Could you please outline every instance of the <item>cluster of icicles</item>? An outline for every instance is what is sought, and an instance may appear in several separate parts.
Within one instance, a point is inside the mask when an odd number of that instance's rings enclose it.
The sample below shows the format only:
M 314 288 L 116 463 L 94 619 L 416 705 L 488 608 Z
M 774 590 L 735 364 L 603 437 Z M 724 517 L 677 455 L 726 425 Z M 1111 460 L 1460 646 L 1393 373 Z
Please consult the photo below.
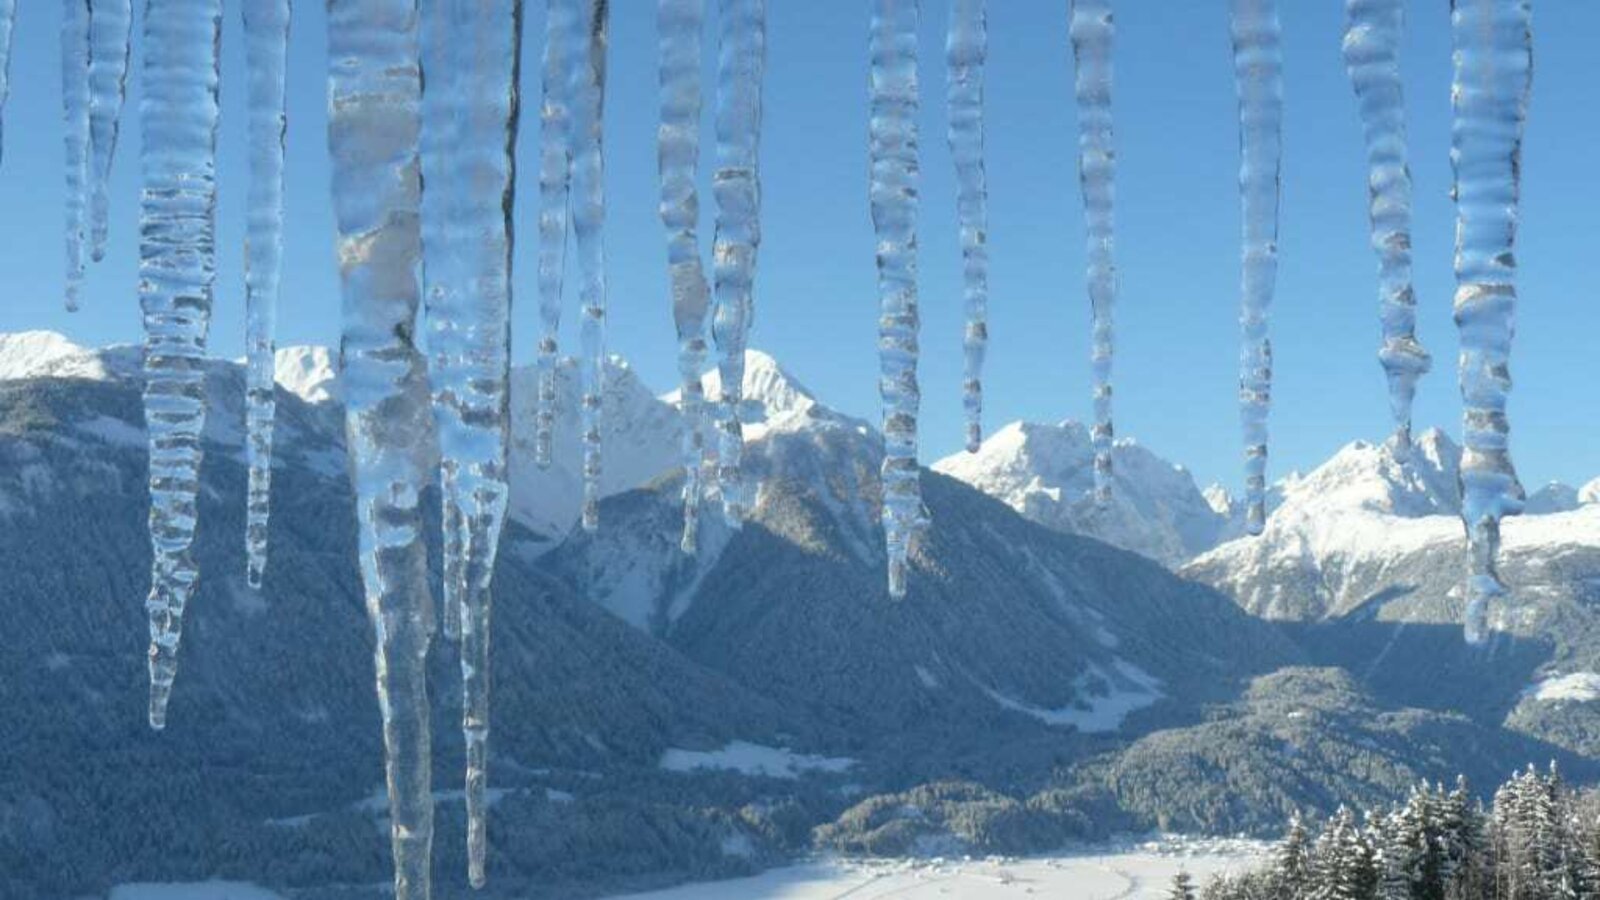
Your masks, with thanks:
M 461 644 L 470 882 L 484 883 L 491 578 L 506 510 L 512 234 L 521 2 L 335 0 L 329 4 L 329 133 L 345 315 L 341 378 L 360 525 L 361 573 L 374 626 L 398 897 L 428 897 L 432 832 L 426 658 L 434 629 L 423 542 L 422 489 L 437 479 L 442 495 L 444 634 Z M 200 577 L 194 559 L 208 322 L 214 290 L 219 0 L 146 0 L 140 259 L 151 492 L 150 725 L 164 726 L 184 612 Z M 766 38 L 766 0 L 718 0 L 714 269 L 707 279 L 697 227 L 705 0 L 659 0 L 660 199 L 683 392 L 683 551 L 694 552 L 702 499 L 716 496 L 730 525 L 749 515 L 755 492 L 741 475 L 741 389 L 760 230 L 759 148 Z M 1529 0 L 1453 0 L 1457 300 L 1465 423 L 1462 508 L 1470 545 L 1467 638 L 1484 640 L 1490 602 L 1504 591 L 1495 571 L 1500 519 L 1521 507 L 1505 416 L 1514 297 L 1518 161 L 1531 69 Z M 547 0 L 538 175 L 539 369 L 535 458 L 549 465 L 555 417 L 557 342 L 569 231 L 578 260 L 584 529 L 598 527 L 606 303 L 602 132 L 609 7 L 607 0 Z M 889 593 L 904 595 L 911 540 L 926 521 L 918 490 L 917 118 L 919 106 L 917 0 L 870 0 L 870 212 L 877 238 L 884 457 L 882 468 Z M 1282 106 L 1281 39 L 1275 0 L 1230 0 L 1242 160 L 1241 400 L 1249 530 L 1263 528 L 1271 362 L 1268 320 L 1276 273 Z M 248 582 L 260 587 L 266 566 L 273 416 L 273 325 L 280 264 L 289 0 L 243 0 L 250 133 L 247 271 Z M 1402 459 L 1409 448 L 1412 396 L 1431 359 L 1417 340 L 1410 270 L 1410 187 L 1399 60 L 1404 0 L 1348 0 L 1344 55 L 1359 104 L 1369 154 L 1372 242 L 1379 258 L 1383 362 Z M 105 253 L 110 173 L 126 84 L 132 21 L 131 0 L 65 0 L 61 34 L 67 188 L 67 306 L 77 308 L 85 261 Z M 1096 502 L 1111 502 L 1114 266 L 1113 0 L 1070 0 L 1091 315 Z M 984 139 L 985 0 L 951 0 L 947 42 L 949 149 L 956 168 L 966 324 L 963 390 L 967 448 L 978 448 L 988 305 Z M 16 0 L 0 0 L 0 101 L 3 105 Z M 700 384 L 711 332 L 722 391 L 713 407 Z M 426 356 L 417 343 L 419 313 L 425 322 Z

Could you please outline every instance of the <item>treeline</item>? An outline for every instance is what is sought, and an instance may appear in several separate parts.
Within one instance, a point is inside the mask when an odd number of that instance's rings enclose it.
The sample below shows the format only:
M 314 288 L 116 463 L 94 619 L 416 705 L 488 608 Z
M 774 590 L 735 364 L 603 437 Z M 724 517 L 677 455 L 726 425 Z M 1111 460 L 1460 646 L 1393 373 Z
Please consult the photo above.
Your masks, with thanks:
M 1217 877 L 1198 890 L 1185 873 L 1174 880 L 1170 894 L 1173 900 L 1600 900 L 1600 793 L 1570 789 L 1553 767 L 1545 773 L 1531 768 L 1500 786 L 1488 808 L 1473 797 L 1463 779 L 1452 789 L 1424 783 L 1413 790 L 1406 802 L 1386 811 L 1359 817 L 1346 807 L 1338 810 L 1315 834 L 1297 817 L 1266 866 L 1241 875 Z

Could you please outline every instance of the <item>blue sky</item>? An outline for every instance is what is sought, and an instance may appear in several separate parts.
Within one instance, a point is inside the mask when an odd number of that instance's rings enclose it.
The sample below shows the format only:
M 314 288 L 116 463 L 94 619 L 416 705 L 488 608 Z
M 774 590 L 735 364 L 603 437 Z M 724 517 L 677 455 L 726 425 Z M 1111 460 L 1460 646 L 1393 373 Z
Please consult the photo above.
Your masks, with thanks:
M 1238 274 L 1237 131 L 1225 3 L 1123 0 L 1117 45 L 1118 249 L 1121 277 L 1116 374 L 1118 431 L 1190 466 L 1201 481 L 1241 482 L 1235 402 Z M 772 0 L 763 152 L 764 224 L 752 345 L 773 353 L 831 404 L 861 416 L 877 417 L 873 240 L 866 204 L 866 2 Z M 1272 422 L 1272 474 L 1314 464 L 1349 439 L 1384 437 L 1389 423 L 1377 348 L 1375 262 L 1367 246 L 1364 154 L 1352 95 L 1339 55 L 1343 3 L 1284 2 L 1287 112 L 1280 278 L 1273 327 L 1278 368 Z M 1088 324 L 1065 0 L 992 1 L 988 101 L 992 298 L 987 421 L 1081 419 L 1089 413 Z M 1600 3 L 1546 0 L 1536 8 L 1536 76 L 1524 160 L 1524 222 L 1520 237 L 1522 309 L 1514 358 L 1513 447 L 1525 480 L 1582 482 L 1600 473 L 1600 418 L 1595 417 L 1600 239 L 1592 223 L 1600 192 L 1592 160 L 1600 123 L 1593 97 L 1592 35 L 1600 34 Z M 89 271 L 83 313 L 61 312 L 63 188 L 57 3 L 21 3 L 0 175 L 0 263 L 6 285 L 0 331 L 51 327 L 87 344 L 136 341 L 137 81 L 134 77 L 116 170 L 110 255 Z M 654 3 L 615 2 L 606 130 L 611 344 L 661 390 L 673 387 L 673 347 L 661 228 L 656 213 Z M 1449 40 L 1446 2 L 1413 2 L 1405 56 L 1417 208 L 1415 240 L 1421 335 L 1436 361 L 1419 394 L 1417 421 L 1457 431 L 1456 340 L 1449 310 L 1454 211 L 1449 199 Z M 301 0 L 292 39 L 286 247 L 279 343 L 337 343 L 338 313 L 325 137 L 324 5 Z M 922 247 L 924 456 L 932 460 L 960 446 L 960 310 L 952 167 L 944 144 L 943 0 L 924 0 Z M 218 356 L 242 353 L 244 126 L 238 3 L 230 2 L 225 23 L 218 293 L 211 342 Z M 518 246 L 516 356 L 528 360 L 535 342 L 534 245 Z M 543 4 L 530 0 L 523 96 L 537 98 Z M 532 180 L 525 180 L 517 214 L 521 236 L 533 235 Z M 520 141 L 524 174 L 531 173 L 538 123 L 529 115 Z

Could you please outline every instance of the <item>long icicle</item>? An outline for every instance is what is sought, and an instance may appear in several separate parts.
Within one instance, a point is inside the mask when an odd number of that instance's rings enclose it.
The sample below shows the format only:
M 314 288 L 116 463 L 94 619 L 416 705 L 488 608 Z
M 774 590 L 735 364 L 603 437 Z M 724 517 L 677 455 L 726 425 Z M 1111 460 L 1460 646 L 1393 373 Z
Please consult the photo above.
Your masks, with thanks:
M 16 12 L 16 0 L 0 0 L 0 160 L 3 160 L 3 112 L 10 90 L 9 71 Z
M 1411 247 L 1412 183 L 1408 166 L 1405 110 L 1399 56 L 1405 21 L 1404 0 L 1347 0 L 1347 26 L 1342 46 L 1344 57 L 1357 98 L 1364 130 L 1369 169 L 1371 243 L 1379 259 L 1379 292 L 1382 341 L 1378 356 L 1386 374 L 1390 406 L 1395 424 L 1394 451 L 1402 460 L 1410 453 L 1412 408 L 1418 381 L 1431 367 L 1431 357 L 1416 338 L 1416 302 L 1413 288 Z
M 988 42 L 985 0 L 952 0 L 946 46 L 947 68 L 948 143 L 955 166 L 958 187 L 957 207 L 963 262 L 963 295 L 965 308 L 963 402 L 965 418 L 965 446 L 968 452 L 977 452 L 982 442 L 982 372 L 988 343 L 988 302 L 987 195 L 984 153 L 984 85 Z
M 469 882 L 479 888 L 486 882 L 487 747 L 489 726 L 491 584 L 508 502 L 508 472 L 512 224 L 510 216 L 515 183 L 514 150 L 518 111 L 517 83 L 522 9 L 520 2 L 494 5 L 492 15 L 476 5 L 445 0 L 431 0 L 424 6 L 423 187 L 423 244 L 426 272 L 443 256 L 445 283 L 430 278 L 428 316 L 432 358 L 431 377 L 443 468 L 445 527 L 461 529 L 454 541 L 446 534 L 444 602 L 453 608 L 461 642 Z M 427 148 L 441 151 L 441 159 L 428 160 Z
M 660 0 L 658 7 L 660 58 L 660 121 L 658 133 L 658 157 L 660 181 L 660 213 L 666 231 L 671 304 L 678 344 L 681 408 L 685 426 L 683 442 L 683 528 L 680 545 L 684 553 L 695 553 L 698 537 L 699 511 L 704 488 L 701 475 L 706 462 L 705 400 L 702 376 L 707 350 L 706 331 L 709 291 L 702 263 L 698 232 L 699 198 L 697 185 L 702 107 L 701 67 L 704 0 Z
M 425 547 L 421 501 L 436 449 L 425 362 L 415 343 L 420 291 L 416 272 L 420 258 L 418 142 L 421 91 L 416 0 L 331 0 L 328 6 L 329 78 L 329 141 L 343 304 L 341 388 L 345 405 L 347 445 L 356 495 L 362 577 L 367 608 L 375 636 L 374 659 L 379 707 L 382 712 L 396 900 L 426 900 L 429 896 L 433 821 L 427 659 L 434 626 Z
M 453 450 L 465 428 L 459 405 L 466 378 L 466 331 L 474 326 L 465 317 L 463 253 L 466 247 L 457 212 L 462 204 L 458 155 L 464 148 L 464 99 L 459 86 L 461 63 L 456 46 L 454 0 L 420 0 L 419 39 L 423 85 L 419 150 L 422 191 L 420 203 L 423 257 L 422 286 L 433 409 L 441 443 L 440 472 L 442 527 L 442 617 L 444 637 L 451 642 L 459 638 L 461 602 L 465 587 L 466 528 L 458 479 L 461 465 Z
M 249 108 L 248 120 L 250 175 L 247 203 L 246 278 L 246 355 L 247 359 L 246 414 L 248 480 L 246 520 L 247 580 L 251 587 L 261 587 L 267 559 L 275 406 L 275 328 L 282 250 L 286 56 L 291 13 L 290 0 L 243 0 L 242 13 L 245 34 Z
M 469 882 L 479 888 L 486 880 L 487 765 L 490 712 L 491 585 L 509 499 L 510 376 L 515 148 L 520 109 L 518 91 L 523 9 L 521 0 L 495 5 L 495 16 L 472 4 L 459 4 L 458 15 L 465 135 L 458 186 L 462 189 L 462 233 L 476 238 L 467 242 L 463 260 L 469 318 L 478 326 L 468 333 L 467 359 L 469 376 L 458 400 L 472 446 L 453 445 L 464 464 L 457 478 L 467 530 L 466 588 L 461 609 L 461 666 L 463 677 L 463 725 L 467 758 L 465 787 L 468 822 Z
M 1272 369 L 1269 316 L 1276 280 L 1281 151 L 1282 96 L 1281 36 L 1276 0 L 1231 0 L 1231 28 L 1239 106 L 1241 160 L 1240 177 L 1242 217 L 1241 338 L 1239 395 L 1246 464 L 1246 528 L 1250 534 L 1260 534 L 1264 526 L 1267 451 Z
M 63 110 L 65 124 L 66 224 L 65 238 L 66 258 L 65 306 L 68 311 L 78 311 L 84 275 L 89 176 L 90 104 L 89 57 L 90 9 L 88 0 L 63 0 L 60 36 Z
M 548 0 L 542 78 L 537 279 L 539 294 L 540 339 L 538 343 L 538 367 L 534 461 L 543 469 L 552 463 L 557 397 L 558 338 L 563 296 L 569 223 L 570 184 L 572 169 L 572 79 L 579 34 L 580 0 Z
M 1114 26 L 1111 0 L 1073 0 L 1069 30 L 1074 51 L 1076 76 L 1075 91 L 1079 129 L 1079 169 L 1086 224 L 1087 283 L 1092 317 L 1091 373 L 1095 421 L 1090 432 L 1094 455 L 1094 494 L 1097 505 L 1104 507 L 1111 502 L 1113 487 L 1112 371 L 1114 348 L 1114 312 L 1117 290 L 1117 278 L 1114 257 L 1114 179 L 1115 175 L 1114 128 L 1112 107 Z
M 120 118 L 124 100 L 131 44 L 132 18 L 132 0 L 92 0 L 89 27 L 90 141 L 92 162 L 90 169 L 90 236 L 91 256 L 96 261 L 103 259 L 106 247 L 109 210 L 109 181 L 120 128 Z
M 1511 383 L 1509 364 L 1516 300 L 1514 247 L 1520 195 L 1520 154 L 1532 73 L 1531 9 L 1528 0 L 1456 0 L 1452 4 L 1454 63 L 1452 148 L 1457 212 L 1454 315 L 1460 336 L 1459 377 L 1463 402 L 1462 515 L 1469 547 L 1465 636 L 1474 645 L 1488 640 L 1490 606 L 1507 593 L 1497 571 L 1501 518 L 1521 512 L 1524 496 L 1509 453 L 1510 428 L 1506 412 Z
M 581 523 L 587 532 L 598 528 L 602 461 L 601 434 L 604 396 L 606 290 L 603 230 L 605 214 L 603 183 L 603 120 L 609 21 L 609 0 L 581 0 L 583 47 L 573 64 L 572 92 L 572 158 L 571 207 L 574 241 L 580 272 L 579 296 L 581 308 L 580 343 L 582 472 L 583 492 Z
M 754 312 L 753 284 L 760 241 L 760 199 L 759 156 L 766 55 L 766 0 L 719 0 L 719 48 L 716 118 L 717 162 L 712 186 L 717 205 L 713 274 L 716 302 L 712 330 L 719 356 L 720 399 L 717 424 L 720 432 L 716 472 L 726 521 L 733 526 L 742 522 L 751 509 L 755 492 L 741 470 L 744 445 L 741 417 L 746 349 Z
M 919 95 L 917 64 L 919 0 L 873 0 L 871 38 L 869 143 L 871 216 L 877 239 L 877 263 L 880 310 L 879 329 L 880 387 L 885 454 L 882 464 L 882 517 L 886 538 L 889 595 L 899 598 L 905 595 L 910 541 L 925 521 L 920 496 L 917 431 L 920 395 L 917 379 L 919 313 L 917 293 L 916 222 L 919 172 L 917 126 Z
M 176 669 L 184 612 L 200 577 L 192 546 L 196 534 L 203 427 L 206 413 L 204 368 L 215 275 L 216 148 L 221 0 L 149 0 L 144 21 L 144 95 L 140 110 L 142 137 L 142 189 L 139 293 L 144 325 L 144 405 L 149 444 L 150 529 L 153 553 L 151 586 L 147 602 L 151 639 L 149 655 L 151 728 L 163 728 Z

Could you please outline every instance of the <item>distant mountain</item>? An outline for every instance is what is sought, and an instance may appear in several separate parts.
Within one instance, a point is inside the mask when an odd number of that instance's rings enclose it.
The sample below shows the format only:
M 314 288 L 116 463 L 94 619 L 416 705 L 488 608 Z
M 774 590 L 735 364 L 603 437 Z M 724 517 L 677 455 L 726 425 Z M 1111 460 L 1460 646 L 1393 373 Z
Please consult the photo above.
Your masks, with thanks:
M 1413 706 L 1464 711 L 1481 723 L 1502 725 L 1588 755 L 1600 750 L 1600 695 L 1549 687 L 1579 685 L 1600 667 L 1600 504 L 1588 503 L 1558 512 L 1525 514 L 1504 521 L 1500 571 L 1511 592 L 1491 613 L 1498 634 L 1488 652 L 1465 646 L 1460 635 L 1465 539 L 1453 482 L 1460 450 L 1440 434 L 1429 432 L 1420 441 L 1423 452 L 1402 463 L 1383 445 L 1351 444 L 1309 475 L 1291 482 L 1261 537 L 1234 539 L 1187 564 L 1180 573 L 1222 590 L 1248 611 L 1283 622 L 1317 662 L 1345 667 L 1384 700 Z
M 789 705 L 813 711 L 857 734 L 906 742 L 903 758 L 948 756 L 953 724 L 991 736 L 999 729 L 1044 736 L 1057 729 L 1057 754 L 1078 734 L 1116 733 L 1130 717 L 1162 722 L 1223 686 L 1291 659 L 1294 653 L 1282 639 L 1140 557 L 1037 527 L 960 482 L 930 473 L 924 477 L 924 497 L 935 525 L 914 549 L 910 595 L 893 602 L 885 594 L 877 473 L 882 441 L 870 427 L 813 401 L 770 418 L 747 448 L 748 471 L 762 483 L 752 517 L 738 532 L 717 524 L 700 557 L 685 557 L 677 548 L 677 485 L 674 479 L 613 498 L 601 510 L 607 525 L 596 535 L 576 534 L 543 562 L 610 610 L 700 662 Z M 917 738 L 931 728 L 938 740 Z
M 1093 452 L 1086 427 L 1070 420 L 1058 425 L 1012 422 L 992 434 L 975 453 L 958 453 L 933 463 L 932 469 L 967 483 L 1003 502 L 1029 519 L 1060 532 L 1089 536 L 1174 567 L 1214 546 L 1227 536 L 1227 517 L 1197 487 L 1191 474 L 1129 439 L 1117 440 L 1113 452 L 1115 489 L 1110 507 L 1098 508 L 1093 499 Z
M 34 377 L 0 382 L 0 601 L 26 637 L 0 644 L 0 717 L 8 740 L 0 761 L 0 896 L 23 898 L 87 895 L 119 881 L 236 878 L 280 884 L 382 883 L 385 847 L 369 799 L 384 783 L 370 653 L 371 633 L 357 579 L 354 513 L 336 410 L 281 390 L 270 556 L 264 591 L 251 591 L 243 580 L 242 370 L 220 361 L 211 367 L 198 553 L 203 575 L 187 621 L 169 729 L 157 735 L 144 725 L 149 555 L 144 435 L 138 382 L 130 378 Z M 725 857 L 717 847 L 741 830 L 671 804 L 684 781 L 658 766 L 670 749 L 750 742 L 799 750 L 823 749 L 837 737 L 624 624 L 526 563 L 537 536 L 513 522 L 496 579 L 494 788 L 500 888 L 513 893 L 536 870 L 542 882 L 638 874 L 654 879 L 747 871 L 758 857 Z M 459 673 L 449 644 L 435 640 L 435 785 L 445 798 L 460 787 Z M 660 842 L 631 862 L 550 858 L 547 843 L 634 842 L 638 827 L 653 828 Z M 462 868 L 459 807 L 441 805 L 439 864 Z M 613 772 L 614 782 L 594 783 L 598 771 Z
M 486 897 L 569 897 L 747 871 L 818 847 L 1040 851 L 1123 827 L 1265 827 L 1290 801 L 1315 805 L 1377 796 L 1404 774 L 1439 778 L 1589 746 L 1600 662 L 1583 655 L 1594 631 L 1571 576 L 1600 554 L 1579 524 L 1600 507 L 1526 519 L 1572 535 L 1573 551 L 1528 557 L 1563 594 L 1560 615 L 1482 659 L 1463 648 L 1446 609 L 1270 623 L 1138 554 L 1037 523 L 959 479 L 925 471 L 922 486 L 933 525 L 913 546 L 910 596 L 894 602 L 885 595 L 878 472 L 882 439 L 869 424 L 831 410 L 769 356 L 750 354 L 745 388 L 748 473 L 761 484 L 749 521 L 733 529 L 708 499 L 699 555 L 680 552 L 679 414 L 614 360 L 606 394 L 608 474 L 598 533 L 578 531 L 573 369 L 563 366 L 556 465 L 541 471 L 530 461 L 532 373 L 519 368 L 513 386 L 513 505 L 496 580 L 491 888 Z M 0 338 L 0 591 L 16 639 L 0 644 L 0 713 L 8 739 L 0 756 L 0 893 L 11 898 L 95 895 L 116 881 L 238 878 L 306 896 L 375 897 L 385 877 L 379 737 L 333 356 L 315 347 L 283 350 L 271 554 L 262 593 L 243 585 L 243 373 L 236 363 L 211 365 L 199 546 L 203 580 L 188 621 L 169 730 L 154 735 L 143 726 L 147 501 L 138 348 L 90 350 L 40 335 Z M 463 893 L 457 660 L 441 637 L 433 654 L 440 897 Z M 1195 522 L 1224 522 L 1185 474 L 1125 442 L 1119 452 L 1130 502 L 1120 523 L 1147 523 L 1175 554 Z M 1424 508 L 1433 475 L 1394 473 L 1375 455 L 1377 469 L 1337 496 L 1386 497 L 1367 513 L 1413 524 L 1453 518 L 1399 519 L 1380 510 Z M 1292 739 L 1286 704 L 1314 691 L 1339 697 L 1335 730 L 1313 748 Z M 1019 425 L 1021 463 L 1032 465 L 1077 440 L 1069 428 L 1031 436 Z M 1424 556 L 1395 574 L 1401 586 L 1459 572 L 1458 560 Z M 1243 773 L 1221 812 L 1216 765 Z M 1312 503 L 1314 490 L 1284 488 L 1284 509 Z M 1064 490 L 1080 476 L 1040 466 Z M 1308 662 L 1346 671 L 1295 677 Z

